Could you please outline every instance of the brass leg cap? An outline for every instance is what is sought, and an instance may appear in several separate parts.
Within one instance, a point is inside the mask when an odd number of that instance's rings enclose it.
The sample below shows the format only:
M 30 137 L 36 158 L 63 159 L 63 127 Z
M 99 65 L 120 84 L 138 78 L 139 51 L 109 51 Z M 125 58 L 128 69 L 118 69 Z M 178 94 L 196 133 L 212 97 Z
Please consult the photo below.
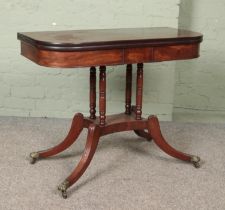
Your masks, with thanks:
M 67 192 L 66 191 L 62 191 L 62 197 L 65 199 L 67 199 L 68 195 L 67 197 Z
M 67 189 L 69 186 L 69 182 L 70 181 L 66 180 L 58 186 L 58 190 L 61 191 L 62 195 L 62 196 L 65 200 L 67 197 Z
M 200 166 L 200 161 L 201 161 L 200 157 L 196 156 L 192 156 L 191 158 L 191 162 L 194 166 L 196 168 L 200 168 L 201 164 Z
M 31 152 L 29 157 L 30 159 L 30 163 L 33 164 L 36 162 L 39 157 L 39 153 L 37 152 L 32 152 L 32 154 Z

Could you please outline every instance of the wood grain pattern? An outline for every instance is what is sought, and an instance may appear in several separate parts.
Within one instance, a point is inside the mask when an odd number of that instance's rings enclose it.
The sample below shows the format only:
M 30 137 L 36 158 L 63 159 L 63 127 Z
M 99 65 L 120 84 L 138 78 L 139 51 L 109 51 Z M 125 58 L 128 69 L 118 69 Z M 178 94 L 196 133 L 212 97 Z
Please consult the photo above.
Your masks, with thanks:
M 155 116 L 150 116 L 148 119 L 148 130 L 152 137 L 154 142 L 156 143 L 159 148 L 169 155 L 176 158 L 180 159 L 184 161 L 189 161 L 190 163 L 192 155 L 189 155 L 181 152 L 175 149 L 167 143 L 167 142 L 164 138 L 161 132 L 159 122 L 157 117 Z
M 109 49 L 114 49 L 137 48 L 169 45 L 198 43 L 202 41 L 202 34 L 194 32 L 181 29 L 170 28 L 166 27 L 153 27 L 149 28 L 134 28 L 112 29 L 81 30 L 61 31 L 28 32 L 18 33 L 17 36 L 19 40 L 29 43 L 39 49 L 53 51 L 67 52 L 70 51 L 81 51 Z
M 117 65 L 137 63 L 141 63 L 154 62 L 174 60 L 187 59 L 195 58 L 199 56 L 199 44 L 178 45 L 149 48 L 139 48 L 123 49 L 119 49 L 91 51 L 69 52 L 62 52 L 52 51 L 40 50 L 31 45 L 27 43 L 21 42 L 21 54 L 26 57 L 30 60 L 40 65 L 50 67 L 58 67 L 69 68 L 78 67 L 103 66 Z
M 152 47 L 149 47 L 145 48 L 135 48 L 125 49 L 124 52 L 124 63 L 144 63 L 153 61 L 153 52 L 154 48 Z
M 99 83 L 99 113 L 100 117 L 99 120 L 100 120 L 99 122 L 100 126 L 104 126 L 105 125 L 106 113 L 106 67 L 104 66 L 100 66 Z
M 125 100 L 125 113 L 127 114 L 131 114 L 131 110 L 132 94 L 132 65 L 130 64 L 128 64 L 126 70 L 126 85 Z
M 62 67 L 66 68 L 77 67 L 88 67 L 92 66 L 109 65 L 116 65 L 120 64 L 123 60 L 123 54 L 122 50 L 115 50 L 93 51 L 71 52 L 65 52 L 45 51 L 41 50 L 39 53 L 39 64 L 44 66 L 53 67 Z
M 164 47 L 155 47 L 154 50 L 154 59 L 153 57 L 154 62 L 165 61 L 175 60 L 188 59 L 195 58 L 199 57 L 199 44 L 189 44 L 185 45 L 176 45 Z
M 143 86 L 143 65 L 142 63 L 138 63 L 137 66 L 137 73 L 136 90 L 136 118 L 137 120 L 141 120 L 142 110 L 142 102 Z
M 21 55 L 22 55 L 35 63 L 36 63 L 40 65 L 39 62 L 39 61 L 41 58 L 40 59 L 39 53 L 40 51 L 35 47 L 28 43 L 26 43 L 22 41 L 21 42 Z
M 68 179 L 66 179 L 69 183 L 68 187 L 75 183 L 82 175 L 85 171 L 90 163 L 93 157 L 99 141 L 100 133 L 100 129 L 98 125 L 95 125 L 93 124 L 89 126 L 88 130 L 88 134 L 84 152 L 78 164 L 71 174 L 71 175 L 66 178 Z
M 84 118 L 82 114 L 80 113 L 78 113 L 74 116 L 70 130 L 68 134 L 64 140 L 60 143 L 52 148 L 41 151 L 38 152 L 40 158 L 44 158 L 56 155 L 56 154 L 60 153 L 68 148 L 75 142 L 82 131 L 84 126 Z
M 51 67 L 61 67 L 63 68 L 82 67 L 98 66 L 103 65 L 118 65 L 123 63 L 123 50 L 109 50 L 93 51 L 71 52 L 61 52 L 53 51 L 39 50 L 31 45 L 27 43 L 22 42 L 21 45 L 21 54 L 30 60 L 42 66 Z
M 117 65 L 139 63 L 153 62 L 175 60 L 195 58 L 199 56 L 199 47 L 202 40 L 202 35 L 195 32 L 177 29 L 167 28 L 140 28 L 138 29 L 124 29 L 102 30 L 61 31 L 59 32 L 38 32 L 18 33 L 18 38 L 21 42 L 21 54 L 39 65 L 50 67 L 62 67 L 66 68 L 98 66 Z
M 142 130 L 147 129 L 148 119 L 136 120 L 136 116 L 133 112 L 131 115 L 128 115 L 124 113 L 119 113 L 121 114 L 108 115 L 106 119 L 105 124 L 104 126 L 100 126 L 100 136 L 102 136 L 117 132 L 126 131 L 138 130 Z M 89 118 L 84 118 L 84 127 L 87 128 L 92 124 L 94 124 L 99 125 L 100 117 L 95 117 L 97 118 L 93 120 Z
M 89 96 L 90 102 L 89 107 L 90 105 L 90 117 L 91 119 L 95 119 L 96 117 L 96 69 L 95 67 L 91 67 L 90 70 L 90 91 Z

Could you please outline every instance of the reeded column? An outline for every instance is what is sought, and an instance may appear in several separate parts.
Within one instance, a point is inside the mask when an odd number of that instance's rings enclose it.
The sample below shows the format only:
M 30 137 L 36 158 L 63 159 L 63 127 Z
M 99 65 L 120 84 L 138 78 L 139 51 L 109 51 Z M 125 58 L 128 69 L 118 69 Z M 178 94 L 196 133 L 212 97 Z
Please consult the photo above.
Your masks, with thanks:
M 106 111 L 106 67 L 104 66 L 100 66 L 100 70 L 99 83 L 99 115 L 100 123 L 99 121 L 100 126 L 104 126 L 105 124 L 106 115 L 105 117 Z
M 90 93 L 89 97 L 90 101 L 90 119 L 95 119 L 96 117 L 96 69 L 95 67 L 91 67 L 90 70 Z
M 128 64 L 126 70 L 126 88 L 125 103 L 125 114 L 131 114 L 131 106 L 132 90 L 132 64 Z
M 143 63 L 138 63 L 137 66 L 137 74 L 136 91 L 136 120 L 141 120 L 142 110 L 142 102 L 143 86 Z

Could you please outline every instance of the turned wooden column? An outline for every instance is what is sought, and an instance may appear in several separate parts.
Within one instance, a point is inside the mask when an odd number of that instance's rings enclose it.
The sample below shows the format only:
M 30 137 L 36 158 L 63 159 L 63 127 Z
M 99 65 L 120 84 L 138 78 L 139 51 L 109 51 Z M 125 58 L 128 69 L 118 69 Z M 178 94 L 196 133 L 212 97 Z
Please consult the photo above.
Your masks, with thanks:
M 99 122 L 100 126 L 104 126 L 105 124 L 106 115 L 105 117 L 106 111 L 106 67 L 104 66 L 100 66 L 100 70 L 99 83 L 99 120 L 100 120 Z
M 137 66 L 137 74 L 136 91 L 136 118 L 137 120 L 141 120 L 142 110 L 142 102 L 143 86 L 143 63 L 138 63 Z
M 91 67 L 90 70 L 90 93 L 89 97 L 90 103 L 90 119 L 95 119 L 96 117 L 96 69 L 95 67 Z
M 131 114 L 131 106 L 132 90 L 132 64 L 128 64 L 126 70 L 126 88 L 125 103 L 125 114 Z

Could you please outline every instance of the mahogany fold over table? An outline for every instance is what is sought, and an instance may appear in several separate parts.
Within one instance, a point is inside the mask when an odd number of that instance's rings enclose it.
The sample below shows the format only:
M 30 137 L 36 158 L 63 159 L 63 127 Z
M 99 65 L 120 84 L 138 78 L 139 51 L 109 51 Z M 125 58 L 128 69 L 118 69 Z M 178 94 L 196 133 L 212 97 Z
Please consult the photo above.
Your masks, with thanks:
M 93 30 L 83 30 L 48 32 L 34 32 L 18 33 L 18 38 L 21 42 L 21 54 L 32 61 L 40 65 L 50 67 L 74 68 L 79 67 L 90 67 L 90 117 L 85 117 L 80 113 L 75 114 L 69 133 L 61 143 L 49 149 L 31 153 L 30 156 L 32 164 L 38 159 L 45 158 L 58 154 L 66 149 L 74 143 L 83 129 L 88 128 L 88 134 L 85 149 L 80 161 L 74 170 L 58 188 L 62 193 L 63 197 L 67 198 L 67 189 L 77 181 L 85 171 L 90 163 L 96 150 L 100 137 L 111 133 L 132 130 L 139 136 L 144 138 L 149 141 L 153 140 L 165 153 L 178 159 L 192 163 L 195 167 L 199 167 L 200 157 L 183 153 L 170 146 L 161 134 L 159 122 L 156 116 L 151 115 L 146 119 L 142 117 L 143 68 L 143 63 L 197 58 L 199 55 L 199 49 L 202 39 L 202 35 L 198 33 L 179 29 L 167 28 L 138 28 L 134 29 L 115 29 Z M 106 116 L 106 66 L 117 65 L 122 65 L 126 64 L 125 105 L 125 112 L 120 114 Z M 131 105 L 132 87 L 132 64 L 137 64 L 136 89 L 136 105 Z M 99 66 L 100 73 L 99 78 L 99 116 L 96 116 L 96 67 Z

